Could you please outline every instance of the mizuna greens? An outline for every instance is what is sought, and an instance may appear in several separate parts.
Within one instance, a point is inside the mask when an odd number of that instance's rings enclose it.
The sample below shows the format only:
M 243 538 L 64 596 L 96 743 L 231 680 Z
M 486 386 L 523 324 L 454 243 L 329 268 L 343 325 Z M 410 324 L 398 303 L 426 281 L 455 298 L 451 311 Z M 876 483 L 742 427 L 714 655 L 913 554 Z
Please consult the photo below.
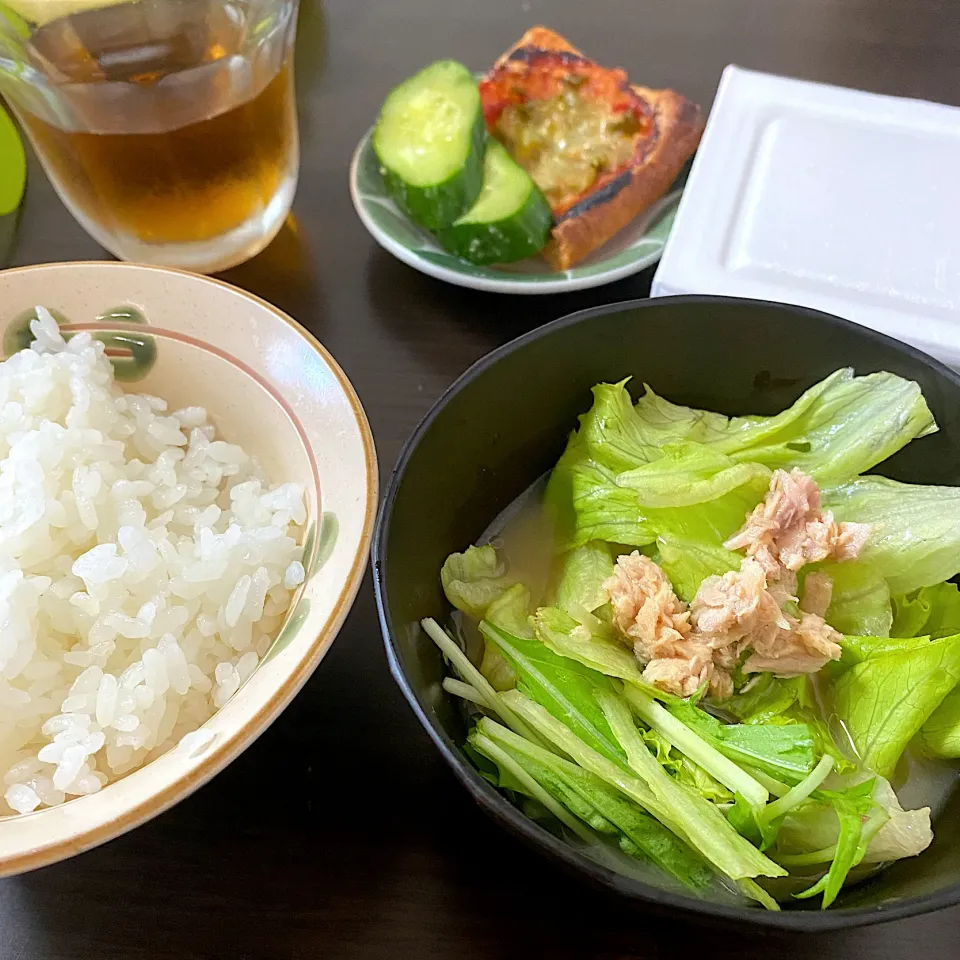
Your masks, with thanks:
M 960 488 L 917 486 L 864 474 L 908 443 L 938 429 L 917 385 L 885 372 L 861 377 L 839 369 L 775 417 L 731 417 L 672 404 L 647 387 L 635 403 L 623 383 L 601 384 L 546 484 L 527 505 L 544 518 L 539 570 L 513 550 L 510 523 L 487 542 L 448 557 L 439 578 L 455 610 L 452 635 L 431 619 L 423 624 L 453 669 L 443 688 L 465 702 L 472 728 L 465 749 L 485 777 L 549 827 L 606 864 L 640 862 L 661 872 L 659 883 L 697 897 L 735 894 L 774 910 L 780 901 L 818 897 L 824 909 L 868 867 L 920 853 L 932 841 L 929 807 L 905 811 L 896 797 L 915 761 L 944 763 L 960 758 L 960 592 L 952 580 L 960 571 Z M 683 663 L 702 679 L 692 691 L 664 668 Z M 761 577 L 757 604 L 745 594 L 748 575 Z M 723 620 L 725 633 L 710 633 L 706 625 Z M 729 610 L 713 597 L 733 596 Z M 796 503 L 808 510 L 798 527 Z M 770 622 L 757 618 L 765 602 Z

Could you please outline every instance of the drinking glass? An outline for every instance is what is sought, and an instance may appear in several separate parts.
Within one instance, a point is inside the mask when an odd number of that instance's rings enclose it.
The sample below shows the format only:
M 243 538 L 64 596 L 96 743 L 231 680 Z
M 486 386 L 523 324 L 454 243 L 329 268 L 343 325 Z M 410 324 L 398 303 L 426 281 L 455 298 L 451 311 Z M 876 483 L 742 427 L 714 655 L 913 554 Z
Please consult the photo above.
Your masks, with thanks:
M 210 273 L 240 263 L 266 247 L 288 214 L 296 186 L 299 158 L 292 64 L 298 0 L 0 0 L 0 91 L 17 116 L 61 200 L 90 235 L 119 258 Z

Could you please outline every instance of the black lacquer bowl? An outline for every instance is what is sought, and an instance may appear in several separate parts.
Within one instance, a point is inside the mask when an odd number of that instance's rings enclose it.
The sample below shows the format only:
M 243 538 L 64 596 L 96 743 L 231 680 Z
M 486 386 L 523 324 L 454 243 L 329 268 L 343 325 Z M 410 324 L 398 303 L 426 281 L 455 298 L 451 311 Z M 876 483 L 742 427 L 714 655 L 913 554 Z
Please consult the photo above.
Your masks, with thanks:
M 776 913 L 690 898 L 617 874 L 595 863 L 529 819 L 477 774 L 460 748 L 465 736 L 462 713 L 440 687 L 445 668 L 438 650 L 420 631 L 419 620 L 429 616 L 443 620 L 449 611 L 437 575 L 446 555 L 472 544 L 499 512 L 555 463 L 578 416 L 591 406 L 591 386 L 632 376 L 637 391 L 646 382 L 671 401 L 729 414 L 774 414 L 791 404 L 801 392 L 839 367 L 853 366 L 858 374 L 886 370 L 919 382 L 941 432 L 910 445 L 878 468 L 883 474 L 906 482 L 960 484 L 960 376 L 921 352 L 851 323 L 805 308 L 756 301 L 693 296 L 629 302 L 580 312 L 540 328 L 491 353 L 468 370 L 439 400 L 406 444 L 382 505 L 374 549 L 375 582 L 387 653 L 393 675 L 426 730 L 462 784 L 486 811 L 531 843 L 599 885 L 627 898 L 720 919 L 811 931 L 859 925 L 921 913 L 960 901 L 960 791 L 935 823 L 935 843 L 921 856 L 897 863 L 871 880 L 851 888 L 827 912 L 800 906 Z

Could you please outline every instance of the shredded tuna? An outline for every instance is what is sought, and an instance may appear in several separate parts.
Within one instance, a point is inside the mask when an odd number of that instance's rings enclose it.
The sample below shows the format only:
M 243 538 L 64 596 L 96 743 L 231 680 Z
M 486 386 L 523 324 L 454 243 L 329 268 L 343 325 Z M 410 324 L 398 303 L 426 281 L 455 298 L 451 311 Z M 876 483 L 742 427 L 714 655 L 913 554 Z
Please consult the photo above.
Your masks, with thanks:
M 817 672 L 827 663 L 840 657 L 841 649 L 838 643 L 841 635 L 826 623 L 820 615 L 805 613 L 799 622 L 793 621 L 789 630 L 781 631 L 772 644 L 762 642 L 754 645 L 754 651 L 744 664 L 743 670 L 747 673 L 770 672 L 782 677 L 787 677 Z
M 624 636 L 632 641 L 638 658 L 645 662 L 662 657 L 677 656 L 690 631 L 689 616 L 686 606 L 676 595 L 669 580 L 660 567 L 646 556 L 634 551 L 631 555 L 619 557 L 612 576 L 603 584 L 610 596 L 613 609 L 614 623 Z
M 799 606 L 803 612 L 814 614 L 820 617 L 825 617 L 831 603 L 833 586 L 831 578 L 823 572 L 816 571 L 808 574 L 805 580 L 803 596 Z
M 796 588 L 796 576 L 787 570 L 770 587 L 761 561 L 745 557 L 739 570 L 705 579 L 688 610 L 674 592 L 662 569 L 649 558 L 636 553 L 618 559 L 614 574 L 605 583 L 614 611 L 614 624 L 633 649 L 638 660 L 645 665 L 643 676 L 647 681 L 668 692 L 687 698 L 706 684 L 714 698 L 723 699 L 733 694 L 731 671 L 746 653 L 745 672 L 771 672 L 783 677 L 818 671 L 825 663 L 840 656 L 839 635 L 814 611 L 805 611 L 800 621 L 782 611 L 781 605 Z M 830 579 L 814 572 L 807 579 L 804 601 L 829 606 Z
M 663 690 L 682 697 L 689 697 L 696 693 L 704 684 L 708 684 L 711 694 L 718 699 L 725 699 L 733 694 L 733 682 L 729 672 L 718 666 L 709 647 L 692 642 L 687 649 L 688 657 L 655 658 L 647 664 L 642 674 L 645 680 Z
M 781 629 L 786 629 L 789 625 L 776 599 L 767 588 L 764 567 L 756 560 L 747 557 L 742 563 L 740 570 L 727 573 L 721 577 L 708 577 L 701 585 L 691 607 L 691 619 L 697 634 L 711 649 L 737 648 L 763 637 L 774 638 Z
M 819 488 L 814 480 L 797 469 L 788 473 L 780 469 L 774 472 L 767 495 L 748 517 L 744 527 L 724 545 L 730 550 L 743 550 L 761 564 L 770 579 L 776 579 L 783 569 L 796 571 L 806 564 L 828 559 L 849 560 L 857 558 L 869 534 L 869 526 L 855 523 L 837 523 L 830 512 L 822 513 Z
M 782 568 L 779 577 L 766 584 L 771 595 L 781 608 L 789 604 L 794 604 L 798 602 L 798 578 L 795 572 Z
M 669 580 L 659 566 L 647 557 L 635 551 L 632 555 L 619 557 L 613 575 L 603 584 L 611 599 L 614 623 L 624 638 L 631 642 L 637 660 L 645 665 L 644 678 L 661 689 L 680 696 L 691 696 L 706 682 L 715 696 L 722 697 L 732 694 L 732 682 L 728 674 L 715 664 L 712 648 L 690 638 L 689 610 L 676 595 Z
M 797 602 L 797 571 L 805 565 L 831 558 L 842 561 L 856 558 L 870 533 L 867 525 L 836 522 L 830 512 L 822 512 L 820 492 L 813 479 L 796 469 L 775 471 L 765 500 L 750 513 L 742 530 L 724 544 L 729 549 L 747 552 L 739 570 L 704 580 L 688 611 L 657 564 L 637 552 L 619 559 L 613 576 L 604 583 L 613 604 L 615 625 L 645 668 L 643 677 L 660 688 L 687 697 L 707 683 L 714 697 L 723 698 L 733 693 L 731 670 L 745 658 L 744 672 L 771 672 L 784 677 L 816 672 L 827 662 L 840 656 L 839 634 L 823 620 L 831 602 L 832 582 L 824 573 L 814 572 L 806 577 L 800 620 L 783 611 Z

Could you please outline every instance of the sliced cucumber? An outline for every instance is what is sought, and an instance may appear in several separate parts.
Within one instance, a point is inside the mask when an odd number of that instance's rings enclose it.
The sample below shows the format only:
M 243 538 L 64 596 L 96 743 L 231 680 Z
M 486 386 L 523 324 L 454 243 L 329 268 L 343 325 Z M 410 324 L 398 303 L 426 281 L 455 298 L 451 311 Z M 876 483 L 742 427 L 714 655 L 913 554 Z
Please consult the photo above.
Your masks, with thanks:
M 373 144 L 387 188 L 396 203 L 414 220 L 431 230 L 447 226 L 470 208 L 477 198 L 482 185 L 484 147 L 486 135 L 480 95 L 476 81 L 466 67 L 454 61 L 438 61 L 396 87 L 385 100 L 373 136 Z
M 436 231 L 437 237 L 446 249 L 475 264 L 510 263 L 533 255 L 542 249 L 549 238 L 553 220 L 548 202 L 527 172 L 514 161 L 506 149 L 498 141 L 490 139 L 485 155 L 483 184 L 479 197 L 473 207 L 451 225 Z

